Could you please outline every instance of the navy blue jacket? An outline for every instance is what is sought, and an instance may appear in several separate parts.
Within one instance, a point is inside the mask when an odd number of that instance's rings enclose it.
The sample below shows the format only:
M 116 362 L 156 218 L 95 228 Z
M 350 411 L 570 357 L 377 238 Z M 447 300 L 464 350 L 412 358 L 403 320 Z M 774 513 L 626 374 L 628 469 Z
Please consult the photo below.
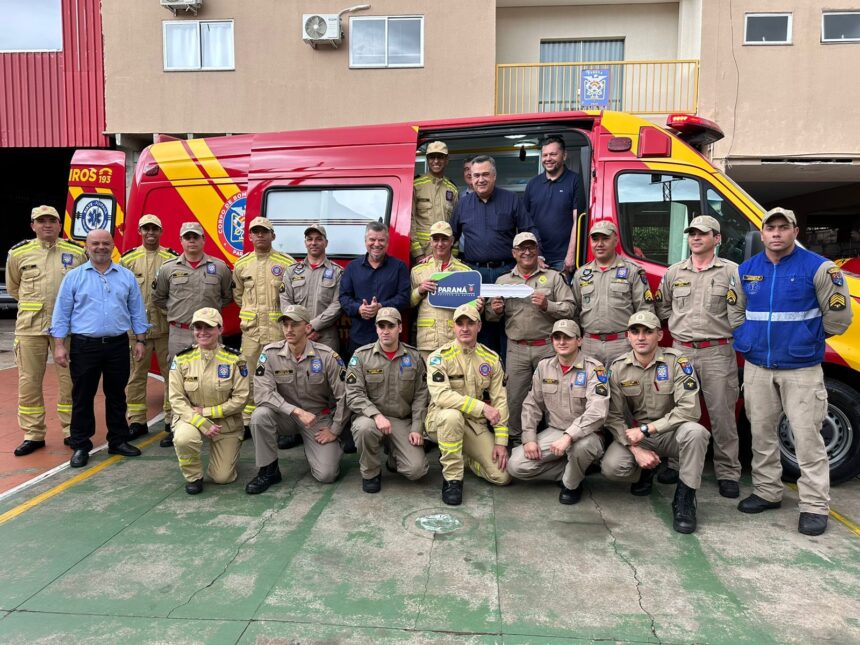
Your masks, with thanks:
M 396 258 L 386 255 L 381 265 L 376 270 L 371 266 L 365 253 L 364 257 L 354 259 L 346 266 L 341 281 L 339 300 L 343 309 L 351 319 L 350 337 L 352 342 L 361 345 L 376 342 L 377 338 L 374 319 L 366 320 L 359 315 L 359 308 L 365 299 L 369 304 L 374 296 L 383 307 L 393 307 L 403 312 L 409 307 L 410 291 L 409 270 L 403 262 Z
M 450 222 L 455 240 L 463 238 L 465 243 L 461 245 L 466 263 L 491 262 L 513 262 L 512 251 L 513 239 L 518 232 L 533 232 L 540 241 L 540 236 L 530 215 L 516 194 L 505 189 L 496 188 L 485 204 L 475 193 L 469 193 L 461 197 L 455 208 Z

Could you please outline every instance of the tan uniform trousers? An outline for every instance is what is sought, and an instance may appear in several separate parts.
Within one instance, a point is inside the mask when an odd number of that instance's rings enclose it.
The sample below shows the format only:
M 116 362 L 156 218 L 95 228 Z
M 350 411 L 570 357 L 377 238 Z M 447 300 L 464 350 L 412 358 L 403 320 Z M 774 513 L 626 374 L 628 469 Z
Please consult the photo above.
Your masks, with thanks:
M 326 444 L 319 444 L 314 437 L 319 428 L 332 426 L 333 415 L 319 416 L 311 428 L 306 428 L 293 417 L 266 406 L 261 406 L 256 408 L 251 416 L 251 428 L 255 450 L 256 465 L 259 469 L 277 460 L 277 434 L 292 435 L 300 433 L 303 439 L 304 451 L 309 464 L 312 476 L 321 483 L 330 483 L 336 480 L 340 472 L 340 463 L 343 452 L 340 441 L 336 441 Z
M 511 480 L 510 475 L 501 469 L 493 462 L 492 457 L 495 441 L 494 433 L 488 428 L 485 419 L 469 419 L 456 410 L 442 409 L 429 413 L 427 425 L 428 435 L 440 445 L 440 461 L 445 481 L 462 480 L 464 475 L 464 456 L 474 474 L 496 485 L 507 485 Z M 449 447 L 443 449 L 443 443 Z
M 167 348 L 168 354 L 167 358 L 168 364 L 168 369 L 177 353 L 193 344 L 193 331 L 190 329 L 185 329 L 174 326 L 169 326 L 168 344 Z M 165 389 L 165 400 L 167 401 L 169 397 L 168 382 L 167 378 L 164 385 Z
M 801 513 L 829 514 L 829 463 L 823 439 L 820 432 L 827 408 L 827 396 L 821 366 L 783 370 L 762 368 L 746 362 L 744 372 L 744 394 L 746 410 L 751 423 L 752 445 L 752 480 L 755 494 L 768 501 L 781 501 L 784 487 L 781 481 L 782 470 L 780 458 L 777 430 L 780 414 L 784 412 L 791 426 L 801 476 L 797 483 L 800 500 L 798 506 Z
M 34 336 L 23 335 L 15 337 L 14 344 L 16 363 L 19 381 L 18 388 L 18 424 L 25 433 L 25 440 L 44 441 L 46 432 L 46 415 L 43 391 L 43 384 L 49 349 L 53 355 L 54 341 L 52 337 L 44 335 Z M 70 435 L 70 427 L 72 407 L 72 384 L 69 369 L 55 364 L 59 386 L 57 412 L 65 438 Z
M 242 442 L 243 432 L 239 430 L 216 435 L 214 438 L 209 438 L 210 447 L 209 462 L 207 474 L 215 484 L 227 484 L 233 482 L 237 477 L 236 467 Z M 187 481 L 191 482 L 202 478 L 203 474 L 201 454 L 205 435 L 199 429 L 188 423 L 177 419 L 173 427 L 175 452 L 178 458 L 181 472 Z
M 736 406 L 739 394 L 737 359 L 731 344 L 714 346 L 706 348 L 688 348 L 676 342 L 672 345 L 691 360 L 700 382 L 700 390 L 705 402 L 710 420 L 713 443 L 713 458 L 715 474 L 718 480 L 739 481 L 741 473 L 741 468 L 738 455 L 739 446 L 736 419 Z
M 389 417 L 387 418 L 391 424 L 391 432 L 388 438 L 391 454 L 389 458 L 398 473 L 410 480 L 416 480 L 428 473 L 429 465 L 422 445 L 414 446 L 409 443 L 409 435 L 412 429 L 412 420 Z M 352 422 L 352 431 L 358 451 L 361 474 L 364 479 L 371 479 L 380 474 L 380 449 L 386 437 L 378 429 L 373 419 L 362 415 L 355 415 Z
M 557 457 L 550 450 L 550 445 L 565 434 L 562 430 L 550 427 L 538 434 L 537 440 L 541 453 L 540 461 L 527 458 L 523 446 L 518 446 L 513 450 L 507 466 L 508 473 L 515 479 L 526 480 L 534 479 L 554 481 L 561 481 L 567 489 L 576 489 L 584 479 L 587 468 L 602 456 L 604 452 L 600 436 L 593 433 L 573 442 L 567 450 L 566 457 Z
M 508 338 L 505 373 L 507 377 L 506 389 L 509 409 L 509 437 L 521 438 L 522 432 L 522 405 L 532 384 L 532 378 L 537 365 L 542 359 L 553 356 L 555 352 L 550 341 L 544 346 L 522 345 Z
M 661 433 L 644 440 L 638 445 L 656 452 L 662 459 L 677 458 L 680 465 L 679 472 L 680 478 L 688 487 L 696 489 L 700 487 L 705 458 L 710 437 L 706 428 L 695 422 L 682 423 L 675 431 Z M 628 447 L 616 442 L 610 444 L 603 457 L 601 469 L 604 476 L 608 479 L 616 481 L 637 481 L 642 471 Z
M 141 361 L 131 360 L 130 376 L 126 391 L 127 405 L 127 414 L 129 423 L 147 423 L 147 388 L 148 376 L 152 355 L 155 354 L 160 373 L 164 378 L 164 398 L 163 402 L 164 418 L 164 423 L 169 426 L 172 421 L 171 408 L 167 394 L 168 388 L 168 372 L 170 364 L 168 357 L 168 336 L 160 336 L 159 337 L 147 339 L 145 345 L 143 358 Z
M 630 346 L 626 337 L 610 341 L 602 341 L 598 339 L 593 339 L 584 334 L 581 349 L 582 353 L 601 362 L 604 366 L 608 367 L 616 358 L 630 351 Z
M 251 338 L 247 335 L 243 335 L 241 346 L 241 357 L 251 369 L 256 366 L 263 349 L 268 344 L 274 341 L 268 341 L 264 343 Z M 249 397 L 242 414 L 243 422 L 244 426 L 249 426 L 252 413 L 256 408 L 254 403 L 253 384 L 253 378 L 249 378 Z

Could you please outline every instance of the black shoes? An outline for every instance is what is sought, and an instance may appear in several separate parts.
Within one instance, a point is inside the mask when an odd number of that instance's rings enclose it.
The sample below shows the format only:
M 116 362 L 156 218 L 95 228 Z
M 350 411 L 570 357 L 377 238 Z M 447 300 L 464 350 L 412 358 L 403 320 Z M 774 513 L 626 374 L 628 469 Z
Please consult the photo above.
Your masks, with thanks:
M 812 536 L 822 535 L 826 530 L 828 519 L 827 515 L 805 512 L 801 512 L 799 518 L 798 531 L 802 534 Z
M 740 493 L 738 481 L 729 480 L 718 480 L 719 493 L 722 497 L 729 498 L 738 498 Z
M 302 435 L 297 433 L 293 435 L 278 435 L 277 440 L 278 449 L 286 450 L 294 448 L 302 444 L 303 440 Z
M 773 502 L 765 500 L 755 494 L 751 494 L 750 496 L 744 499 L 738 504 L 737 509 L 742 512 L 751 514 L 758 513 L 771 509 L 776 509 L 781 507 L 781 501 Z
M 137 439 L 145 435 L 149 432 L 148 426 L 144 423 L 131 423 L 129 426 L 129 441 Z
M 635 496 L 646 496 L 651 494 L 653 485 L 653 480 L 655 473 L 654 469 L 642 469 L 640 477 L 638 481 L 630 485 L 630 493 Z
M 462 492 L 463 480 L 453 480 L 451 481 L 443 480 L 442 491 L 442 499 L 445 504 L 454 506 L 462 504 Z
M 87 465 L 89 457 L 89 453 L 87 450 L 79 449 L 74 451 L 73 455 L 70 460 L 70 468 L 81 468 Z
M 203 479 L 201 478 L 191 482 L 187 482 L 185 486 L 185 490 L 187 494 L 191 495 L 195 495 L 200 494 L 203 490 Z
M 247 440 L 252 439 L 252 435 L 250 426 L 246 425 L 244 426 L 243 441 Z
M 687 534 L 694 533 L 697 524 L 696 515 L 696 490 L 689 487 L 680 480 L 677 485 L 672 505 L 673 513 L 673 527 L 676 532 Z
M 109 454 L 120 455 L 130 457 L 140 456 L 142 453 L 138 448 L 125 442 L 113 446 L 109 446 L 108 451 Z
M 174 445 L 173 438 L 173 434 L 168 428 L 167 432 L 168 432 L 167 436 L 162 439 L 159 443 L 160 447 L 173 447 Z
M 24 440 L 14 451 L 14 456 L 25 456 L 30 454 L 37 450 L 45 447 L 45 441 L 29 440 Z
M 278 465 L 278 461 L 276 460 L 270 464 L 259 469 L 257 476 L 248 483 L 245 488 L 247 494 L 253 495 L 263 493 L 271 486 L 282 481 L 282 477 Z
M 667 466 L 658 474 L 657 478 L 658 482 L 662 484 L 677 484 L 679 481 L 679 471 Z
M 581 500 L 583 489 L 583 484 L 581 483 L 574 489 L 569 489 L 565 487 L 563 483 L 560 482 L 561 489 L 559 493 L 559 503 L 566 505 L 572 505 L 577 504 Z
M 342 433 L 341 438 L 341 443 L 344 454 L 353 454 L 357 453 L 357 448 L 352 435 L 351 431 L 347 429 Z
M 380 492 L 381 488 L 381 474 L 379 474 L 373 478 L 367 479 L 362 478 L 362 488 L 363 492 L 372 494 Z

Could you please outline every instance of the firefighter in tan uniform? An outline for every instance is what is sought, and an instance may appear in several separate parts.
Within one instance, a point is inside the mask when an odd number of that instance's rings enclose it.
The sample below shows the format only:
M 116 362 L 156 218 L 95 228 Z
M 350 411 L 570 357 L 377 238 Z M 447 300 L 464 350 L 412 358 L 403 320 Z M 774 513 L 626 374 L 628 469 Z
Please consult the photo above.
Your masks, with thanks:
M 43 391 L 43 382 L 49 348 L 53 354 L 54 342 L 49 332 L 54 305 L 61 281 L 68 272 L 86 261 L 83 249 L 72 243 L 58 238 L 63 228 L 57 210 L 49 206 L 38 206 L 31 210 L 31 227 L 37 238 L 16 244 L 9 251 L 6 267 L 6 284 L 9 294 L 18 301 L 14 346 L 19 379 L 18 392 L 18 423 L 24 434 L 24 441 L 14 451 L 15 456 L 25 456 L 45 446 L 46 418 Z M 65 438 L 64 442 L 68 445 L 72 407 L 72 384 L 68 369 L 56 365 L 59 386 L 57 411 Z
M 680 472 L 673 502 L 673 528 L 680 533 L 692 533 L 696 527 L 696 491 L 700 485 L 709 438 L 709 432 L 700 424 L 699 383 L 691 361 L 677 349 L 658 347 L 662 336 L 661 323 L 655 314 L 642 310 L 629 318 L 628 335 L 632 350 L 614 361 L 610 368 L 610 408 L 606 425 L 616 439 L 607 449 L 602 461 L 602 472 L 609 480 L 632 481 L 631 494 L 642 496 L 651 494 L 654 470 L 661 462 L 661 458 L 677 458 L 680 464 Z M 632 418 L 634 427 L 628 427 L 628 419 Z
M 160 239 L 163 231 L 160 219 L 156 215 L 148 214 L 140 218 L 139 227 L 143 244 L 123 254 L 119 263 L 134 273 L 142 294 L 147 317 L 151 326 L 145 337 L 143 359 L 131 362 L 131 372 L 126 391 L 130 439 L 135 439 L 148 433 L 147 418 L 147 382 L 151 358 L 154 353 L 162 376 L 168 375 L 168 330 L 166 312 L 153 304 L 152 287 L 161 266 L 167 261 L 177 257 L 177 253 L 171 249 L 160 246 Z M 172 419 L 167 387 L 165 387 L 163 405 L 165 427 L 171 427 Z
M 399 342 L 402 325 L 401 314 L 394 308 L 381 308 L 376 315 L 378 342 L 358 348 L 349 362 L 346 379 L 346 403 L 354 413 L 352 430 L 358 450 L 363 492 L 376 494 L 381 488 L 380 448 L 387 442 L 389 454 L 387 468 L 392 472 L 397 472 L 412 481 L 425 475 L 429 468 L 423 445 L 423 428 L 429 400 L 425 364 L 416 348 Z
M 532 378 L 532 387 L 523 404 L 523 444 L 513 450 L 507 469 L 509 474 L 516 479 L 541 479 L 561 482 L 560 503 L 569 505 L 579 503 L 582 493 L 582 482 L 588 467 L 603 455 L 603 443 L 598 432 L 605 422 L 609 406 L 608 373 L 599 362 L 580 353 L 581 341 L 579 326 L 573 320 L 559 320 L 553 325 L 552 338 L 555 356 L 541 360 Z M 536 429 L 546 413 L 548 417 L 548 427 L 538 434 Z
M 435 293 L 438 284 L 430 278 L 434 273 L 464 271 L 471 270 L 467 265 L 452 257 L 453 233 L 449 223 L 439 220 L 430 226 L 430 243 L 432 254 L 426 261 L 413 267 L 410 274 L 411 288 L 410 302 L 412 307 L 418 307 L 416 323 L 417 330 L 416 343 L 424 362 L 429 357 L 430 353 L 454 339 L 453 314 L 452 310 L 432 306 L 428 301 L 428 294 Z
M 720 495 L 729 498 L 739 498 L 740 464 L 738 454 L 739 445 L 735 414 L 739 391 L 737 358 L 732 345 L 732 329 L 743 322 L 742 313 L 729 308 L 727 298 L 730 291 L 735 295 L 740 283 L 737 264 L 717 256 L 714 249 L 720 242 L 720 224 L 714 217 L 699 216 L 694 218 L 686 229 L 691 256 L 669 267 L 655 295 L 655 304 L 659 318 L 667 319 L 674 347 L 690 358 L 695 366 L 710 420 L 713 443 L 713 461 Z M 660 480 L 675 479 L 674 471 L 669 478 L 665 472 Z
M 410 234 L 411 244 L 410 251 L 414 264 L 420 264 L 432 255 L 430 240 L 431 236 L 430 229 L 433 223 L 441 221 L 449 222 L 459 196 L 458 189 L 455 184 L 445 177 L 444 173 L 448 163 L 448 147 L 444 142 L 434 141 L 427 146 L 426 155 L 429 172 L 415 179 L 413 185 L 413 193 L 412 216 Z
M 153 288 L 152 302 L 156 307 L 166 310 L 169 331 L 168 342 L 168 360 L 172 361 L 177 352 L 192 344 L 191 318 L 196 310 L 203 308 L 212 308 L 219 311 L 232 301 L 231 271 L 224 262 L 204 253 L 204 232 L 201 224 L 195 221 L 183 223 L 180 228 L 180 235 L 183 252 L 179 257 L 165 262 L 159 270 Z M 160 441 L 162 447 L 172 446 L 172 434 Z
M 506 366 L 508 399 L 510 414 L 510 437 L 513 444 L 519 444 L 522 432 L 521 425 L 522 403 L 531 384 L 534 371 L 541 360 L 554 355 L 550 335 L 554 322 L 561 319 L 572 319 L 574 314 L 574 303 L 571 289 L 559 272 L 539 266 L 538 245 L 536 236 L 528 231 L 516 235 L 513 241 L 513 256 L 517 264 L 511 272 L 501 276 L 496 280 L 497 284 L 511 285 L 524 284 L 533 288 L 534 292 L 529 298 L 493 298 L 485 315 L 487 321 L 497 321 L 504 315 L 507 340 Z
M 505 378 L 500 356 L 476 341 L 481 325 L 479 312 L 473 304 L 464 304 L 454 311 L 455 340 L 434 351 L 428 359 L 428 387 L 430 395 L 430 405 L 426 421 L 426 432 L 439 445 L 443 475 L 442 500 L 449 505 L 459 505 L 462 501 L 462 490 L 464 470 L 464 456 L 474 474 L 494 484 L 505 485 L 511 481 L 506 469 L 508 458 L 508 406 L 504 383 Z M 487 422 L 493 427 L 493 432 L 488 431 Z
M 201 455 L 204 436 L 210 440 L 209 477 L 217 484 L 232 483 L 237 477 L 236 466 L 242 441 L 243 429 L 241 413 L 249 393 L 249 378 L 247 366 L 236 350 L 226 347 L 218 341 L 223 323 L 220 313 L 214 308 L 202 308 L 193 314 L 192 325 L 195 344 L 177 353 L 170 367 L 170 400 L 175 417 L 174 430 L 174 444 L 181 471 L 186 480 L 186 492 L 193 495 L 203 491 L 203 473 Z
M 260 356 L 255 371 L 255 400 L 257 407 L 252 415 L 251 424 L 258 475 L 245 486 L 247 494 L 260 494 L 282 479 L 278 465 L 277 434 L 301 433 L 312 476 L 321 483 L 331 483 L 338 477 L 343 453 L 339 438 L 351 419 L 345 396 L 345 365 L 339 355 L 327 346 L 308 340 L 311 316 L 307 309 L 299 305 L 289 305 L 281 318 L 284 340 L 266 346 Z
M 256 217 L 250 222 L 249 231 L 253 252 L 245 254 L 235 262 L 232 285 L 234 302 L 239 306 L 240 327 L 242 334 L 241 352 L 243 360 L 249 365 L 255 365 L 263 347 L 282 338 L 280 327 L 280 289 L 288 268 L 296 263 L 290 255 L 273 250 L 272 244 L 276 236 L 271 221 L 263 217 Z M 253 396 L 253 384 L 251 384 L 249 400 L 243 412 L 244 426 L 249 426 L 251 415 L 254 409 Z
M 615 250 L 618 243 L 617 229 L 614 223 L 603 219 L 591 227 L 590 242 L 594 259 L 577 270 L 571 283 L 576 305 L 576 316 L 583 333 L 582 352 L 608 366 L 615 358 L 630 350 L 626 334 L 627 321 L 632 314 L 639 311 L 653 311 L 653 295 L 650 290 L 644 269 L 636 263 L 618 255 Z

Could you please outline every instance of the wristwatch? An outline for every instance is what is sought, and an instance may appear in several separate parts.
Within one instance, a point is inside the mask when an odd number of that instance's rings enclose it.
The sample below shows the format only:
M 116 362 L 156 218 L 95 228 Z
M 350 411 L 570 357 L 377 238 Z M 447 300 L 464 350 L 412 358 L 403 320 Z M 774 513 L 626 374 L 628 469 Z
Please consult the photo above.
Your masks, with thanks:
M 646 438 L 650 438 L 651 437 L 651 433 L 650 433 L 648 428 L 648 424 L 644 423 L 640 424 L 639 428 L 642 433 Z
M 137 339 L 136 338 L 136 343 L 146 344 L 146 342 L 145 340 Z

